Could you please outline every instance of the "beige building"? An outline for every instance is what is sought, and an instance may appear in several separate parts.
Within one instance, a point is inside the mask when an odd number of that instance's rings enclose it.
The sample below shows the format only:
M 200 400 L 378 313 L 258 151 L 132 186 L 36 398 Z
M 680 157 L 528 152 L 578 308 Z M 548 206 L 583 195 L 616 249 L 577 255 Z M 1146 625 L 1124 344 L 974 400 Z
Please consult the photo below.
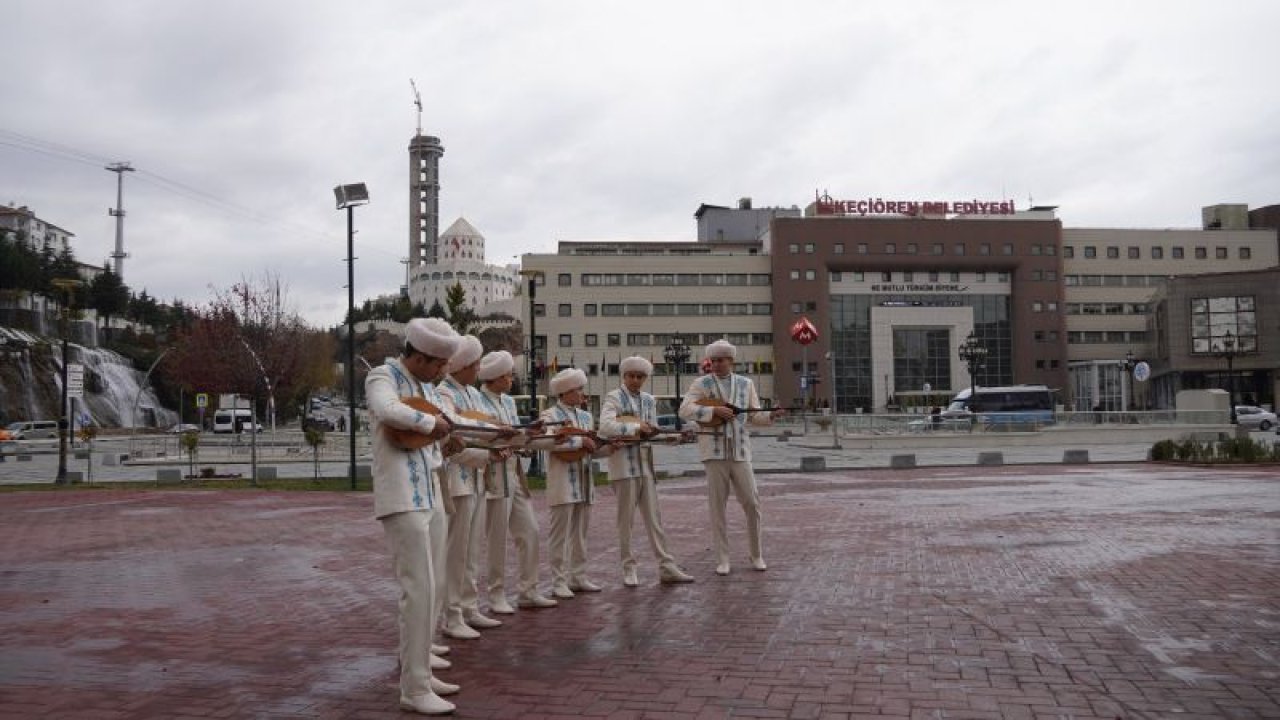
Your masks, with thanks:
M 1069 409 L 1152 407 L 1166 404 L 1153 397 L 1146 382 L 1130 386 L 1131 379 L 1123 369 L 1129 352 L 1135 362 L 1155 357 L 1151 318 L 1153 296 L 1174 276 L 1257 270 L 1280 264 L 1276 229 L 1249 229 L 1247 212 L 1230 212 L 1237 206 L 1213 206 L 1204 209 L 1205 229 L 1062 229 L 1064 292 L 1071 387 Z
M 523 273 L 536 273 L 538 284 L 533 308 L 538 361 L 549 372 L 574 365 L 586 371 L 589 381 L 588 394 L 595 409 L 602 394 L 619 386 L 618 362 L 629 355 L 639 355 L 653 362 L 656 370 L 647 390 L 663 399 L 679 395 L 697 374 L 704 346 L 723 337 L 738 347 L 736 371 L 754 377 L 762 399 L 773 398 L 773 314 L 770 261 L 757 243 L 635 242 L 561 242 L 557 254 L 527 254 L 522 257 Z M 676 366 L 668 366 L 663 352 L 677 334 L 689 348 L 689 358 L 676 376 Z M 521 318 L 528 329 L 527 306 Z M 539 391 L 545 393 L 545 372 Z

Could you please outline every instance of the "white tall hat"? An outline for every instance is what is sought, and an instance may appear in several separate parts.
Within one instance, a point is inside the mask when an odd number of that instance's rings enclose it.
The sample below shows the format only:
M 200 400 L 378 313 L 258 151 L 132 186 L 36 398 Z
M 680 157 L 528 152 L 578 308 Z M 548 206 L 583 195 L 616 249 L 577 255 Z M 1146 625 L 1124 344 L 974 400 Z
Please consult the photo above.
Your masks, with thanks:
M 448 358 L 453 355 L 458 345 L 460 338 L 450 325 L 443 320 L 436 318 L 416 318 L 409 321 L 405 329 L 405 339 L 414 349 L 431 357 L 438 358 Z
M 713 342 L 706 346 L 704 353 L 704 357 L 708 358 L 727 357 L 732 359 L 736 359 L 736 348 L 726 340 L 722 339 Z
M 471 365 L 481 358 L 483 348 L 479 339 L 472 335 L 461 336 L 459 343 L 447 365 L 447 372 L 451 373 Z
M 576 368 L 568 368 L 561 371 L 551 378 L 549 387 L 552 395 L 559 396 L 574 389 L 585 387 L 588 381 L 585 372 Z
M 481 360 L 478 375 L 479 380 L 486 381 L 494 379 L 511 372 L 514 367 L 514 359 L 510 352 L 503 350 L 487 353 Z
M 643 373 L 647 377 L 652 375 L 653 371 L 653 364 L 641 356 L 632 356 L 622 360 L 619 366 L 619 372 L 623 374 L 634 371 Z

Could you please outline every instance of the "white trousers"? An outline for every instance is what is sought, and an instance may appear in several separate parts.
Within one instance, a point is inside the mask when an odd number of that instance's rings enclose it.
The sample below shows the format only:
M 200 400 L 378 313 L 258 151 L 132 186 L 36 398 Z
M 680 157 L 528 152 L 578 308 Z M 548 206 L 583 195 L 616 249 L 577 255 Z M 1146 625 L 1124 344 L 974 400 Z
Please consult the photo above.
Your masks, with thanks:
M 667 540 L 661 521 L 656 484 L 652 476 L 646 474 L 640 477 L 624 478 L 612 482 L 617 498 L 617 521 L 621 562 L 624 572 L 634 570 L 637 564 L 631 544 L 634 517 L 638 510 L 647 530 L 650 546 L 661 568 L 676 568 L 675 560 L 666 548 Z
M 414 511 L 394 514 L 381 519 L 392 558 L 394 572 L 400 588 L 399 605 L 399 630 L 400 690 L 402 696 L 409 697 L 430 692 L 431 673 L 428 655 L 432 640 L 435 579 L 435 569 L 432 562 L 430 524 L 433 511 Z
M 447 593 L 448 597 L 445 612 L 445 623 L 463 622 L 465 616 L 478 612 L 478 599 L 476 585 L 480 542 L 483 534 L 485 509 L 482 495 L 473 494 L 452 497 L 456 512 L 449 519 L 447 537 L 448 552 L 446 563 Z
M 518 595 L 522 597 L 532 596 L 537 590 L 539 554 L 537 521 L 531 501 L 519 488 L 514 488 L 510 497 L 486 500 L 487 568 L 487 584 L 490 603 L 505 595 L 506 544 L 508 535 L 516 547 L 519 578 L 517 588 Z
M 718 563 L 722 564 L 730 562 L 726 517 L 726 505 L 731 490 L 745 513 L 750 556 L 752 560 L 762 559 L 761 521 L 762 517 L 756 483 L 751 463 L 743 461 L 709 460 L 704 462 L 708 487 L 708 495 L 713 541 Z
M 443 507 L 438 507 L 430 512 L 429 533 L 429 554 L 434 577 L 433 590 L 433 600 L 431 617 L 433 632 L 436 624 L 442 618 L 447 598 L 447 580 L 446 576 L 447 554 L 447 540 L 449 523 L 448 516 Z
M 586 545 L 590 514 L 590 504 L 583 502 L 578 502 L 551 506 L 548 549 L 549 553 L 549 563 L 555 585 L 567 586 L 584 578 L 586 569 Z

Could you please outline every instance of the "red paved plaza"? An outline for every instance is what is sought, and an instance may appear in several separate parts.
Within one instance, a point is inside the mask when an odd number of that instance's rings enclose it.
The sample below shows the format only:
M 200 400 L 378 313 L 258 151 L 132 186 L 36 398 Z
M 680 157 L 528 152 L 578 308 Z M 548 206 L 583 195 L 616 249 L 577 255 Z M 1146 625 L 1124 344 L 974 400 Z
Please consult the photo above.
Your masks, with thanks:
M 704 494 L 697 478 L 662 484 L 664 518 L 677 557 L 699 580 L 691 586 L 659 586 L 647 555 L 639 589 L 621 587 L 612 495 L 604 489 L 592 515 L 591 567 L 606 590 L 545 611 L 522 611 L 476 641 L 452 641 L 454 668 L 440 676 L 461 685 L 458 718 L 600 717 L 605 718 L 1055 718 L 1280 717 L 1280 479 L 1275 469 L 1193 470 L 1145 465 L 884 471 L 803 475 L 762 475 L 768 572 L 748 569 L 740 511 L 729 503 L 735 570 L 725 578 L 713 574 Z M 369 494 L 77 490 L 0 493 L 0 718 L 397 718 L 395 606 L 389 562 Z

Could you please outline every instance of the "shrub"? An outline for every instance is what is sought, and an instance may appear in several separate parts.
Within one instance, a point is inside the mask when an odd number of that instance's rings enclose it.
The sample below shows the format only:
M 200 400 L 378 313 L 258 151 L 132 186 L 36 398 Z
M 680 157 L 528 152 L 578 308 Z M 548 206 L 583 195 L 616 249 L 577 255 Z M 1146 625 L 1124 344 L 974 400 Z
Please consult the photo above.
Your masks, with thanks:
M 1170 439 L 1166 439 L 1157 442 L 1153 445 L 1149 453 L 1149 459 L 1155 461 L 1169 461 L 1174 459 L 1178 451 L 1177 443 Z

